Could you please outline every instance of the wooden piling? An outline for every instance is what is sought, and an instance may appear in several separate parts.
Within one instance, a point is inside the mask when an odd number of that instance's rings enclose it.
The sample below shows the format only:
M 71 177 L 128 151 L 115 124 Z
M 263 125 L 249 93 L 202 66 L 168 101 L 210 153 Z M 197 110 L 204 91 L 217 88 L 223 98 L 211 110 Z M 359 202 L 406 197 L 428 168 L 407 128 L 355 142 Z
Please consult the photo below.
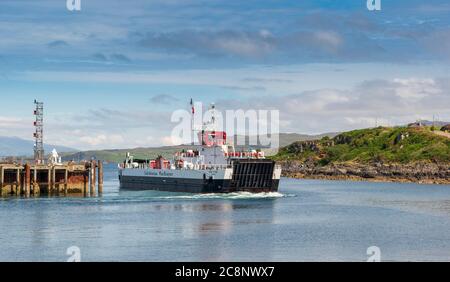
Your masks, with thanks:
M 17 168 L 16 171 L 16 192 L 15 190 L 16 195 L 20 195 L 21 193 L 21 187 L 20 172 L 20 168 Z
M 92 160 L 90 166 L 90 196 L 95 196 L 95 192 L 96 176 L 95 178 L 96 174 L 95 171 L 96 165 L 94 160 Z
M 47 193 L 50 195 L 52 191 L 52 186 L 51 182 L 52 184 L 52 178 L 51 180 L 52 175 L 50 167 L 47 172 L 48 173 L 47 180 L 48 180 L 47 183 L 48 187 L 47 185 L 48 189 L 47 187 Z
M 98 163 L 98 194 L 102 194 L 103 192 L 103 163 L 104 162 L 100 161 Z
M 2 191 L 2 189 L 4 185 L 4 169 L 2 165 L 0 168 L 0 194 Z
M 85 169 L 85 171 L 83 173 L 83 194 L 86 198 L 87 195 L 89 179 L 89 171 L 86 166 Z
M 66 195 L 68 191 L 67 192 L 68 188 L 68 170 L 66 167 L 65 171 L 65 175 L 64 186 L 64 194 Z
M 95 190 L 97 179 L 97 163 L 94 159 L 93 164 L 93 170 L 94 186 L 94 192 L 95 194 Z
M 35 165 L 33 172 L 33 194 L 36 195 L 38 190 L 37 187 L 38 187 L 37 176 L 37 169 Z
M 31 185 L 31 168 L 29 164 L 27 163 L 25 166 L 25 177 L 24 181 L 25 191 L 25 196 L 29 197 L 30 196 L 31 188 L 30 183 Z
M 59 190 L 60 189 L 56 189 L 56 169 L 53 165 L 52 170 L 52 191 L 55 191 L 55 189 L 58 195 L 59 193 L 58 194 Z

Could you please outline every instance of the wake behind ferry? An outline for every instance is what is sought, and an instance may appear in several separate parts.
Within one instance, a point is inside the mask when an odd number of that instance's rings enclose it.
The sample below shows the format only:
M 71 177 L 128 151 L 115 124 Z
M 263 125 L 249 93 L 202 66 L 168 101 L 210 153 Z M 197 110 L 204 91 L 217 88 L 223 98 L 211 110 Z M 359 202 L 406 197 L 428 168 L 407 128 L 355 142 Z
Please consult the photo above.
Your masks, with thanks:
M 170 161 L 160 156 L 153 160 L 136 159 L 128 153 L 124 162 L 119 165 L 119 179 L 121 189 L 136 190 L 153 190 L 173 192 L 196 193 L 227 193 L 244 191 L 253 193 L 278 191 L 279 182 L 281 174 L 281 167 L 271 160 L 265 158 L 264 152 L 254 150 L 236 151 L 234 145 L 228 143 L 226 131 L 214 131 L 215 119 L 215 108 L 212 104 L 213 115 L 210 122 L 203 124 L 198 133 L 199 146 L 194 146 L 195 149 L 177 152 Z

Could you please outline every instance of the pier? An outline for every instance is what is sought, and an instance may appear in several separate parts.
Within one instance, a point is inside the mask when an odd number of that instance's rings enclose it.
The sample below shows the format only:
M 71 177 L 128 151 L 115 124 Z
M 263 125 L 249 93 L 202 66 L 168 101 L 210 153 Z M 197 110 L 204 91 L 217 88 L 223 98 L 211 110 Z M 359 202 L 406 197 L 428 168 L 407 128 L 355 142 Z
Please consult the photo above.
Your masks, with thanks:
M 70 162 L 59 164 L 34 164 L 0 163 L 0 192 L 1 197 L 16 196 L 24 196 L 24 197 L 45 195 L 52 196 L 66 196 L 70 195 L 79 196 L 94 196 L 101 195 L 103 191 L 103 163 L 99 161 L 76 163 Z

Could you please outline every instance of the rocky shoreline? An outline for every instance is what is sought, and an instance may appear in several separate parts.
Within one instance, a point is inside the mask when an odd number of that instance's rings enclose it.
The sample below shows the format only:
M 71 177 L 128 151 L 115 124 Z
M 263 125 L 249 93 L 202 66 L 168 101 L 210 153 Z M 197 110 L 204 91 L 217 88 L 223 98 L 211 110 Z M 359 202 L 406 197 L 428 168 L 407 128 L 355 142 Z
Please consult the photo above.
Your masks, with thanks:
M 323 166 L 319 166 L 311 162 L 289 161 L 282 161 L 278 162 L 282 167 L 283 171 L 283 176 L 297 178 L 319 179 L 340 180 L 370 181 L 379 182 L 399 182 L 429 184 L 450 184 L 450 164 L 444 164 L 428 162 L 419 162 L 411 164 L 387 164 L 378 162 L 369 164 L 351 163 L 335 163 Z

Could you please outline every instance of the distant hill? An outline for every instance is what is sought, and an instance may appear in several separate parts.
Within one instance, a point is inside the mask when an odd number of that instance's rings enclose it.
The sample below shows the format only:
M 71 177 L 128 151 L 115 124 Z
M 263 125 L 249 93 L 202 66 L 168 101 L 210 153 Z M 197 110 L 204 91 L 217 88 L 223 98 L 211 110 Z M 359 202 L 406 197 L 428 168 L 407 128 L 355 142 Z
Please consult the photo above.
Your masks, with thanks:
M 33 156 L 34 141 L 22 139 L 17 137 L 6 137 L 0 136 L 0 157 L 5 157 L 9 156 L 14 157 L 26 157 Z M 50 153 L 54 148 L 59 152 L 75 152 L 78 150 L 76 149 L 63 146 L 45 144 L 44 149 L 46 153 Z
M 99 150 L 76 152 L 77 153 L 62 154 L 63 160 L 73 160 L 77 161 L 84 160 L 88 160 L 93 158 L 103 160 L 109 162 L 122 162 L 129 151 L 135 158 L 149 159 L 156 158 L 159 154 L 166 158 L 171 158 L 174 153 L 183 149 L 188 149 L 192 147 L 188 145 L 181 145 L 179 146 L 167 146 L 161 147 L 139 148 L 120 149 L 108 150 Z M 326 136 L 333 137 L 338 133 L 329 133 L 318 135 L 308 135 L 292 133 L 287 134 L 283 133 L 279 135 L 279 140 L 280 146 L 285 146 L 297 140 L 313 140 Z M 263 146 L 257 145 L 255 146 L 247 146 L 257 149 L 263 149 L 268 154 L 272 154 L 271 150 L 264 149 Z M 248 137 L 245 139 L 247 140 L 246 144 L 248 145 Z M 238 146 L 239 149 L 245 146 Z M 237 137 L 230 138 L 236 140 Z
M 274 158 L 281 161 L 290 160 L 295 160 L 323 165 L 346 162 L 355 163 L 400 163 L 407 164 L 422 161 L 426 161 L 438 163 L 450 163 L 450 138 L 436 134 L 431 127 L 382 127 L 349 131 L 339 134 L 333 138 L 324 138 L 312 142 L 298 141 L 282 148 Z
M 279 147 L 283 147 L 297 141 L 314 140 L 323 138 L 323 137 L 327 136 L 331 138 L 335 136 L 340 133 L 336 133 L 332 132 L 334 133 L 327 133 L 315 135 L 311 135 L 294 133 L 280 133 L 279 136 Z M 230 138 L 233 140 L 234 144 L 237 144 L 238 139 L 246 141 L 244 142 L 245 146 L 249 146 L 249 143 L 250 137 L 246 137 L 238 135 L 239 136 L 234 136 Z M 265 147 L 260 144 L 258 141 L 258 145 L 252 147 L 263 148 Z M 255 135 L 251 137 L 255 138 Z
M 143 159 L 152 159 L 157 157 L 161 155 L 166 158 L 171 157 L 174 153 L 183 149 L 189 149 L 191 146 L 164 146 L 166 147 L 144 148 L 116 149 L 104 150 L 100 150 L 84 151 L 73 153 L 62 153 L 61 156 L 64 161 L 69 161 L 71 160 L 78 161 L 94 159 L 102 160 L 108 162 L 116 162 L 118 163 L 124 160 L 127 153 L 128 152 L 136 158 Z
M 450 124 L 450 122 L 440 121 L 435 121 L 423 120 L 419 120 L 415 122 L 410 124 L 410 125 L 414 124 L 418 125 L 419 124 L 423 126 L 433 126 L 440 127 L 444 126 L 448 124 Z

